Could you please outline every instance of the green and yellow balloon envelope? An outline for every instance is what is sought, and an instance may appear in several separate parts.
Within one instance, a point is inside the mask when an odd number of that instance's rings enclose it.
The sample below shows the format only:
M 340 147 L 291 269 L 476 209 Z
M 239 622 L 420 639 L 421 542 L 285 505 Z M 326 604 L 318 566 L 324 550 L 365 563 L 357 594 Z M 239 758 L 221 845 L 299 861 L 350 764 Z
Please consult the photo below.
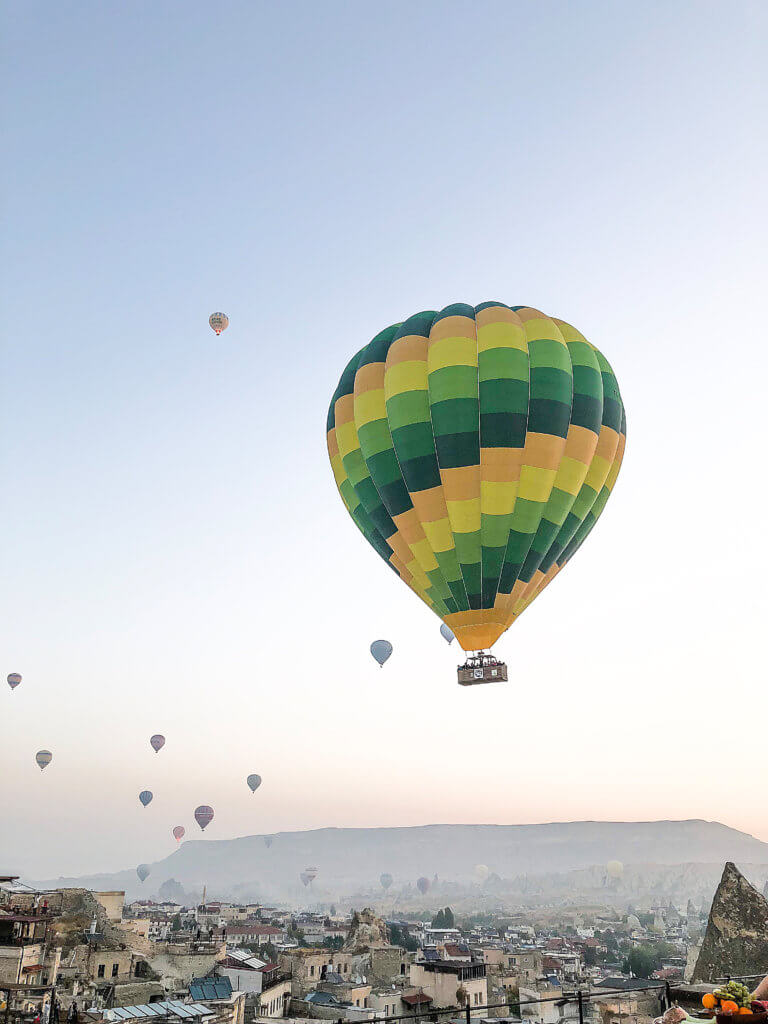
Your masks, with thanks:
M 362 534 L 409 586 L 439 615 L 467 651 L 489 648 L 573 556 L 600 516 L 617 478 L 624 451 L 626 420 L 617 382 L 607 360 L 576 329 L 533 308 L 488 302 L 475 307 L 458 302 L 438 312 L 420 312 L 380 333 L 354 356 L 344 371 L 329 408 L 327 440 L 332 467 L 342 499 Z

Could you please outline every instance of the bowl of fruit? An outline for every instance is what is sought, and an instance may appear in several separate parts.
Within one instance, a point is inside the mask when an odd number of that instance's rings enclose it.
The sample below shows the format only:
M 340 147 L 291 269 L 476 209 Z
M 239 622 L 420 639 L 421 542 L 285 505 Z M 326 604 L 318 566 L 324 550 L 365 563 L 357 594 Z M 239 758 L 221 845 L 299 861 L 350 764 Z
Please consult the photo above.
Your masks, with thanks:
M 702 1003 L 706 1011 L 711 1011 L 717 1020 L 718 1024 L 735 1024 L 733 1018 L 738 1017 L 738 1024 L 757 1024 L 765 1021 L 768 1016 L 768 1011 L 764 1003 L 753 1000 L 750 990 L 743 983 L 736 981 L 731 981 L 703 996 Z

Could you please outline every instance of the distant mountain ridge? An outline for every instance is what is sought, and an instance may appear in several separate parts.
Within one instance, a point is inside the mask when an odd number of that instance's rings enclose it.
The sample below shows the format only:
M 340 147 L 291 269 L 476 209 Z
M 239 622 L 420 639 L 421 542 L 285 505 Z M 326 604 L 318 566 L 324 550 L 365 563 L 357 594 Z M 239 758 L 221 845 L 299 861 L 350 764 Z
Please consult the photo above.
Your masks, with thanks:
M 151 864 L 152 876 L 142 888 L 133 870 L 45 881 L 43 885 L 76 885 L 99 889 L 125 889 L 129 897 L 155 892 L 164 881 L 173 878 L 187 889 L 199 890 L 206 884 L 210 895 L 294 900 L 308 896 L 298 878 L 309 864 L 319 869 L 313 899 L 348 897 L 359 891 L 374 891 L 382 871 L 394 875 L 393 893 L 406 891 L 420 875 L 471 888 L 475 864 L 484 864 L 500 879 L 568 873 L 618 860 L 627 865 L 722 864 L 729 860 L 742 864 L 768 865 L 768 844 L 723 824 L 694 819 L 679 821 L 621 822 L 572 822 L 531 825 L 432 825 L 384 828 L 325 828 L 311 831 L 275 833 L 269 848 L 261 835 L 222 840 L 188 840 L 166 858 Z

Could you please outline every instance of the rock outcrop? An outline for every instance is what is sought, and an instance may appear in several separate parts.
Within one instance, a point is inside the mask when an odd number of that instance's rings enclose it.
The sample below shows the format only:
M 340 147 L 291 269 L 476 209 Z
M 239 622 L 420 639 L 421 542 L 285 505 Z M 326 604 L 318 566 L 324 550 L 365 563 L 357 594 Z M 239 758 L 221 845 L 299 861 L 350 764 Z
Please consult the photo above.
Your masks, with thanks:
M 355 911 L 343 949 L 350 951 L 360 951 L 389 946 L 389 941 L 387 926 L 383 919 L 376 916 L 369 907 L 359 912 Z
M 727 862 L 721 880 L 714 897 L 702 946 L 693 974 L 693 981 L 711 981 L 727 975 L 752 975 L 768 972 L 768 901 L 745 879 L 732 862 Z

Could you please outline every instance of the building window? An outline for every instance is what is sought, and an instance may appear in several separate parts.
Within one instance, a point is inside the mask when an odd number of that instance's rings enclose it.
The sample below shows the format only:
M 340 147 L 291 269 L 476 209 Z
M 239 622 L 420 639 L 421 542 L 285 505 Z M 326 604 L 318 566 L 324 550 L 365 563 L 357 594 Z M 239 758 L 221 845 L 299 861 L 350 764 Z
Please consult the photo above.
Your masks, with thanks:
M 314 965 L 311 965 L 310 968 L 309 972 L 310 976 L 314 976 L 315 970 Z
M 105 964 L 99 964 L 97 970 L 97 977 L 102 979 L 105 975 Z
M 111 971 L 111 975 L 113 978 L 118 976 L 119 970 L 119 964 L 117 963 L 113 963 Z

